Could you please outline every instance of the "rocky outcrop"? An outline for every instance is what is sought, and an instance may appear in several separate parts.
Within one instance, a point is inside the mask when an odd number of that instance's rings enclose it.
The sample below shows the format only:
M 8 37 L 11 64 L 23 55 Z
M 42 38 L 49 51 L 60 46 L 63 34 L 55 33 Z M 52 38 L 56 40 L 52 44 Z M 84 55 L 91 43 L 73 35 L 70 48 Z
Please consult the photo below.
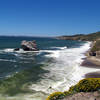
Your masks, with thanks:
M 96 52 L 89 52 L 89 56 L 96 56 Z
M 25 51 L 37 51 L 38 49 L 37 50 L 37 45 L 35 41 L 34 40 L 32 41 L 27 41 L 25 40 L 21 42 L 21 48 Z
M 22 49 L 25 51 L 37 51 L 38 49 L 37 50 L 37 45 L 35 41 L 34 40 L 32 41 L 28 41 L 24 40 L 21 42 L 21 49 Z M 14 51 L 19 51 L 20 49 L 20 48 L 15 48 Z

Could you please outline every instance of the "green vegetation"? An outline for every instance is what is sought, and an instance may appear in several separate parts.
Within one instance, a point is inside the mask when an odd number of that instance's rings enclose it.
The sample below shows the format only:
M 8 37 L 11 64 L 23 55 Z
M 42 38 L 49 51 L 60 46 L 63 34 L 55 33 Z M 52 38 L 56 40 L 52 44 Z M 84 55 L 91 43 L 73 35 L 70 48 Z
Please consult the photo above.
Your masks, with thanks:
M 87 34 L 87 35 L 80 34 L 69 36 L 64 36 L 58 37 L 59 39 L 72 40 L 76 40 L 89 41 L 94 41 L 100 38 L 100 32 L 96 32 L 96 33 Z
M 6 79 L 2 80 L 0 80 L 0 93 L 3 94 L 11 95 L 11 96 L 15 95 L 19 93 L 24 93 L 31 92 L 33 91 L 29 90 L 28 86 L 33 82 L 36 82 L 38 78 L 39 79 L 40 79 L 42 75 L 40 77 L 40 72 L 42 74 L 47 72 L 43 70 L 40 68 L 44 66 L 42 65 L 38 65 L 36 66 L 31 67 L 33 68 L 27 69 L 25 70 L 16 74 L 15 74 L 12 76 Z M 39 72 L 38 73 L 34 70 L 39 70 Z
M 46 100 L 60 100 L 64 98 L 65 96 L 66 95 L 62 92 L 57 92 L 53 93 L 49 96 L 48 97 Z
M 46 100 L 61 100 L 65 97 L 71 95 L 72 95 L 79 92 L 92 92 L 100 90 L 100 78 L 87 78 L 85 79 L 84 79 L 80 81 L 79 82 L 79 83 L 74 86 L 70 87 L 71 88 L 67 91 L 63 92 L 56 92 L 52 94 L 49 96 L 48 97 Z
M 69 90 L 69 91 L 82 92 L 89 92 L 98 91 L 100 88 L 100 78 L 86 78 L 88 79 L 84 79 L 80 81 L 79 82 L 79 83 L 74 86 L 72 86 Z
M 93 52 L 99 51 L 100 49 L 100 40 L 99 39 L 95 41 L 94 45 L 91 50 Z

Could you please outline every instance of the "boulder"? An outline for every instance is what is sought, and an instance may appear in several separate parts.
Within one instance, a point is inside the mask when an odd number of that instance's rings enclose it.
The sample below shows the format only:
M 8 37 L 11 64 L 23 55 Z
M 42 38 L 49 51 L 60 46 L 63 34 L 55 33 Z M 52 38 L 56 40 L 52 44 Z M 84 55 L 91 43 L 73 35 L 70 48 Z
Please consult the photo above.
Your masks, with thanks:
M 33 39 L 33 41 L 27 41 L 25 40 L 21 42 L 21 48 L 25 51 L 37 51 L 38 50 L 37 47 L 36 43 Z
M 19 51 L 21 49 L 19 48 L 15 48 L 14 51 Z
M 89 52 L 89 55 L 92 56 L 96 56 L 96 52 Z

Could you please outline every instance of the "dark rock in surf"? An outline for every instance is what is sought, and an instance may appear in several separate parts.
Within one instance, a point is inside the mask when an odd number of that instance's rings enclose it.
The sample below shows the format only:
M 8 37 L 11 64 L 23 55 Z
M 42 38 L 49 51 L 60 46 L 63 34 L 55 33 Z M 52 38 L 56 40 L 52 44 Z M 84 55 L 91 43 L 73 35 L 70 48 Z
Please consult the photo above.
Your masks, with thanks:
M 14 51 L 19 51 L 21 49 L 19 48 L 15 48 Z
M 35 41 L 34 40 L 32 41 L 27 41 L 25 40 L 21 42 L 21 48 L 25 51 L 37 51 L 38 49 L 37 50 L 37 45 Z
M 92 56 L 96 56 L 96 52 L 89 52 L 89 55 Z

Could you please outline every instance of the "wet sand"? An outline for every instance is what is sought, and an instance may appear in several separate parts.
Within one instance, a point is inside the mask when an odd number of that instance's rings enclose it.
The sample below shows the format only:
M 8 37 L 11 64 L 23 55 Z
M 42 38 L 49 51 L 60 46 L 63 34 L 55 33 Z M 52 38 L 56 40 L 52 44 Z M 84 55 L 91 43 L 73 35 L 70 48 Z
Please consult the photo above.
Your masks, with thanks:
M 81 65 L 82 67 L 86 67 L 93 68 L 100 69 L 100 58 L 92 57 L 86 57 L 88 58 L 84 59 L 83 63 Z M 85 76 L 85 78 L 100 78 L 100 71 L 96 72 L 87 73 Z
M 96 62 L 98 61 L 94 58 L 88 58 L 84 59 L 84 60 L 81 65 L 81 66 L 86 67 L 93 68 L 100 69 L 100 61 Z
M 100 78 L 100 70 L 99 72 L 95 72 L 87 73 L 85 76 L 85 78 Z

